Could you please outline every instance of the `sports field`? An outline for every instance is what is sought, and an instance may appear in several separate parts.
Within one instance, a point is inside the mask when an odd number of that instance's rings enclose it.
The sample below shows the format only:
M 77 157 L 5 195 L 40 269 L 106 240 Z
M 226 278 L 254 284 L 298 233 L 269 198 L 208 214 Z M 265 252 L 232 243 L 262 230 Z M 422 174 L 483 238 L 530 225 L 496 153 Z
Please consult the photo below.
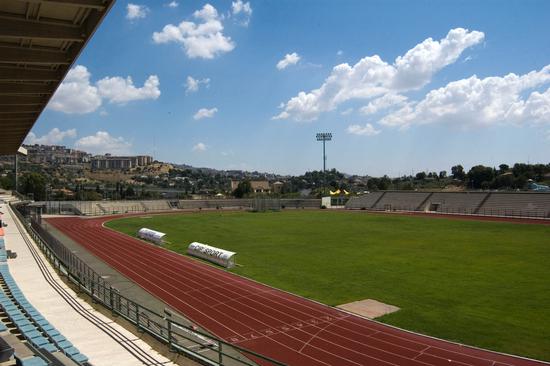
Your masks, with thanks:
M 189 242 L 197 241 L 237 252 L 240 266 L 233 272 L 291 292 L 332 305 L 370 298 L 401 307 L 400 311 L 378 319 L 384 322 L 426 334 L 494 350 L 546 360 L 550 358 L 550 226 L 488 222 L 350 212 L 306 211 L 287 211 L 270 213 L 216 212 L 124 218 L 109 222 L 107 226 L 134 236 L 138 228 L 145 227 L 167 232 L 165 248 L 184 254 Z

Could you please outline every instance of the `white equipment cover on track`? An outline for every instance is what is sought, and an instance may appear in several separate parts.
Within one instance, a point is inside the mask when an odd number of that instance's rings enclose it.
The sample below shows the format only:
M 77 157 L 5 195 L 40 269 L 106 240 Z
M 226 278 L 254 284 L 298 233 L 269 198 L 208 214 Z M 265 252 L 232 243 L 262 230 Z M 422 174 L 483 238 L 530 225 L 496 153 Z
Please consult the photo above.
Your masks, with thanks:
M 141 228 L 138 232 L 138 237 L 155 243 L 160 244 L 162 243 L 163 237 L 167 234 L 146 228 Z
M 235 257 L 236 253 L 197 242 L 192 242 L 189 246 L 187 251 L 189 255 L 195 256 L 212 262 L 218 264 L 227 268 L 233 268 L 235 265 Z

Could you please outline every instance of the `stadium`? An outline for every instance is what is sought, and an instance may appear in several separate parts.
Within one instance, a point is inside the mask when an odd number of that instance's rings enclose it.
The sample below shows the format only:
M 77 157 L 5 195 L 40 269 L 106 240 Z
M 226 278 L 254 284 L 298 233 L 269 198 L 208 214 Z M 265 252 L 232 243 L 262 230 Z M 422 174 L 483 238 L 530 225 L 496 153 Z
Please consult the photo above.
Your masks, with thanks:
M 6 0 L 0 3 L 0 154 L 15 156 L 15 189 L 0 191 L 0 365 L 44 366 L 143 365 L 317 366 L 394 365 L 550 366 L 550 266 L 550 195 L 542 184 L 531 190 L 380 190 L 349 193 L 343 189 L 316 197 L 285 197 L 258 191 L 243 198 L 152 199 L 42 200 L 18 192 L 18 157 L 27 155 L 22 143 L 79 55 L 115 3 L 110 0 Z

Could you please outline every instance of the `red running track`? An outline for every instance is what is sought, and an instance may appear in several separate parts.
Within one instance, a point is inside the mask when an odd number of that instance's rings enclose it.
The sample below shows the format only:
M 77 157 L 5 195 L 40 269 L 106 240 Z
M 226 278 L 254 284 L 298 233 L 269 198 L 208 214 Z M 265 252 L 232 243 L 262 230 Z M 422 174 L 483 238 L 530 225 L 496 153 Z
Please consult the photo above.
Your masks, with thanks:
M 522 366 L 549 365 L 545 363 L 473 348 L 404 331 L 344 312 L 246 279 L 186 257 L 154 246 L 103 227 L 103 223 L 113 217 L 87 219 L 69 217 L 46 219 L 50 223 L 98 257 L 154 295 L 208 331 L 229 342 L 265 355 L 292 366 L 347 366 L 368 365 L 409 366 L 446 365 L 498 366 L 513 365 Z

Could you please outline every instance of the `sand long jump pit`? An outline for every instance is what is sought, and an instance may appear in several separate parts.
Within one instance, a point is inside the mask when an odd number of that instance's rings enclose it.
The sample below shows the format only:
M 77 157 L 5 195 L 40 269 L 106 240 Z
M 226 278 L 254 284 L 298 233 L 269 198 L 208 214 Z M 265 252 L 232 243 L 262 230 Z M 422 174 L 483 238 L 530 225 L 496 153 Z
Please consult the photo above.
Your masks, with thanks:
M 398 311 L 400 308 L 396 306 L 383 303 L 373 299 L 366 299 L 340 305 L 336 307 L 352 313 L 360 315 L 368 318 L 373 319 Z

